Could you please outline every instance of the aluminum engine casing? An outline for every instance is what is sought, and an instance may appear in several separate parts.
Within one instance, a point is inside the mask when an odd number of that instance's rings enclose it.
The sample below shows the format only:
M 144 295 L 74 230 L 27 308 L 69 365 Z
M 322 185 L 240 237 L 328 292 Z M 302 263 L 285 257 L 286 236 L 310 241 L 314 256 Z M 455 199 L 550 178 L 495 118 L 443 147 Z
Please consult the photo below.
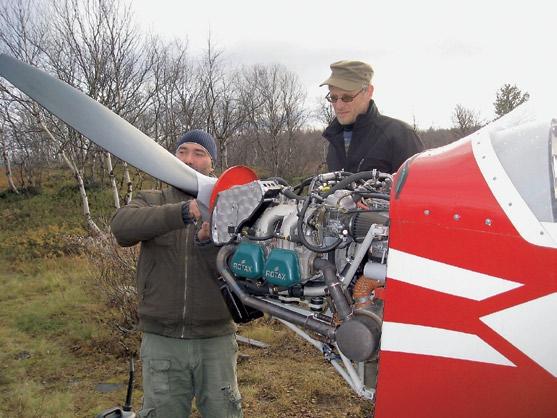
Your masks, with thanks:
M 244 185 L 236 186 L 220 192 L 217 196 L 211 218 L 211 233 L 213 242 L 217 245 L 223 245 L 232 241 L 241 228 L 258 210 L 264 202 L 265 198 L 271 198 L 277 195 L 282 188 L 277 182 L 257 180 Z

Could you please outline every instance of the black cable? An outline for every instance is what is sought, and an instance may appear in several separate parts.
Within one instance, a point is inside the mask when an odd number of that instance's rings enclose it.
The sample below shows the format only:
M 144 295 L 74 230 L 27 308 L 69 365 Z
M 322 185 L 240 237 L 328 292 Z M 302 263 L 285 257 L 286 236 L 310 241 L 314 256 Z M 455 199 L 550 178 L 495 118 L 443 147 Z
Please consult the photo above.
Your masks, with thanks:
M 302 192 L 305 187 L 310 184 L 314 177 L 308 177 L 298 184 L 292 187 L 292 188 L 295 192 L 299 189 L 300 189 L 299 192 Z
M 265 236 L 257 237 L 259 236 L 248 235 L 244 235 L 244 237 L 254 241 L 263 241 L 274 238 L 276 237 L 274 233 Z
M 363 197 L 380 199 L 383 200 L 390 201 L 390 195 L 381 193 L 360 191 L 355 191 L 354 193 L 359 195 Z
M 363 171 L 365 172 L 360 172 L 349 176 L 334 185 L 330 190 L 330 191 L 325 194 L 325 198 L 326 197 L 334 193 L 335 191 L 343 189 L 351 183 L 355 181 L 373 178 L 377 175 L 377 171 Z
M 283 193 L 287 198 L 301 201 L 302 201 L 306 198 L 297 194 L 290 188 L 286 188 L 281 191 L 282 195 Z

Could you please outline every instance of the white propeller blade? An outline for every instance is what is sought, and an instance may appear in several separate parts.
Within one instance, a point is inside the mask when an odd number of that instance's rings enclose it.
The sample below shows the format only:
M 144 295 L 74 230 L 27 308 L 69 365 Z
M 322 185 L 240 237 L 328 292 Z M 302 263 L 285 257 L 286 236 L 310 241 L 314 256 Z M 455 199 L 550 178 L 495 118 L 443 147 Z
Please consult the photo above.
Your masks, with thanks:
M 0 74 L 16 87 L 90 140 L 121 159 L 155 177 L 186 192 L 198 196 L 198 200 L 208 207 L 209 199 L 216 179 L 200 174 L 182 162 L 149 137 L 120 117 L 93 99 L 62 81 L 33 66 L 27 64 L 5 54 L 0 54 Z

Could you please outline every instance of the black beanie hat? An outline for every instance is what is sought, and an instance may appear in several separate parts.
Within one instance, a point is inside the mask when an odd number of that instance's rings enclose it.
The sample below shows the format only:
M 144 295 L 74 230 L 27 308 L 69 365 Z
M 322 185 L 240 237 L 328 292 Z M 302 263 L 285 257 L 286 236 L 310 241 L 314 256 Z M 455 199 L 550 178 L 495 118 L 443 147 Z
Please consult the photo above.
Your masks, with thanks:
M 216 161 L 217 155 L 217 150 L 216 143 L 212 135 L 202 130 L 195 129 L 185 133 L 177 142 L 176 147 L 176 151 L 183 144 L 189 142 L 196 143 L 204 147 L 208 152 L 214 162 Z

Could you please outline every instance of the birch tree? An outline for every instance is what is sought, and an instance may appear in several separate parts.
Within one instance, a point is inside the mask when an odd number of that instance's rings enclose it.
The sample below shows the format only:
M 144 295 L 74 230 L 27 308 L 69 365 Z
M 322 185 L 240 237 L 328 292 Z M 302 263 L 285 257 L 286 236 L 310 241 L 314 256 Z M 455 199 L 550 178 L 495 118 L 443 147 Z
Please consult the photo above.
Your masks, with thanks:
M 14 193 L 19 194 L 19 190 L 15 185 L 13 179 L 13 174 L 12 174 L 10 158 L 8 152 L 7 141 L 4 136 L 4 129 L 0 126 L 0 140 L 2 147 L 2 156 L 4 161 L 5 167 L 5 174 L 8 181 L 8 184 L 10 188 Z
M 210 37 L 207 42 L 207 48 L 204 54 L 200 71 L 202 94 L 203 94 L 204 114 L 206 118 L 206 128 L 215 138 L 219 152 L 216 166 L 223 169 L 228 167 L 228 146 L 235 136 L 240 132 L 245 120 L 244 110 L 241 105 L 240 96 L 240 86 L 237 73 L 233 71 L 227 73 L 223 59 L 223 51 L 215 48 Z
M 482 126 L 481 117 L 480 119 L 479 113 L 458 104 L 453 111 L 452 117 L 453 125 L 453 129 L 458 138 L 461 138 L 471 134 L 477 130 Z
M 159 40 L 155 52 L 154 65 L 152 73 L 152 82 L 155 86 L 150 108 L 140 117 L 139 126 L 144 132 L 165 148 L 173 152 L 173 148 L 177 138 L 186 130 L 204 127 L 204 119 L 202 115 L 201 92 L 197 69 L 187 53 L 187 43 L 176 41 L 166 44 Z
M 288 71 L 285 67 L 278 65 L 265 66 L 257 65 L 243 70 L 241 99 L 245 114 L 246 126 L 243 132 L 244 136 L 257 153 L 257 165 L 263 165 L 269 168 L 272 176 L 285 175 L 291 168 L 291 160 L 294 152 L 298 131 L 307 117 L 307 112 L 304 108 L 305 94 L 295 74 Z
M 42 68 L 82 91 L 134 124 L 150 104 L 153 96 L 153 85 L 149 82 L 154 64 L 154 42 L 139 34 L 132 23 L 130 9 L 118 1 L 100 0 L 62 0 L 38 3 L 24 2 L 3 6 L 1 18 L 0 45 L 3 50 L 24 61 Z M 90 217 L 86 194 L 86 185 L 94 181 L 100 166 L 108 167 L 110 181 L 116 206 L 120 204 L 110 156 L 71 128 L 45 112 L 14 89 L 2 84 L 2 92 L 18 105 L 11 107 L 6 117 L 16 144 L 21 144 L 17 151 L 24 167 L 37 165 L 37 159 L 29 153 L 30 145 L 47 139 L 50 144 L 47 148 L 51 156 L 60 156 L 74 174 L 83 196 L 84 212 Z M 129 175 L 125 179 L 128 197 L 132 196 Z M 103 156 L 108 159 L 103 163 Z
M 79 190 L 82 202 L 83 213 L 88 228 L 91 235 L 95 237 L 103 235 L 100 229 L 94 221 L 91 215 L 89 204 L 82 173 L 77 166 L 61 147 L 60 154 L 74 176 L 78 185 Z M 39 116 L 37 116 L 38 122 L 45 133 L 55 143 L 57 140 L 44 122 Z

